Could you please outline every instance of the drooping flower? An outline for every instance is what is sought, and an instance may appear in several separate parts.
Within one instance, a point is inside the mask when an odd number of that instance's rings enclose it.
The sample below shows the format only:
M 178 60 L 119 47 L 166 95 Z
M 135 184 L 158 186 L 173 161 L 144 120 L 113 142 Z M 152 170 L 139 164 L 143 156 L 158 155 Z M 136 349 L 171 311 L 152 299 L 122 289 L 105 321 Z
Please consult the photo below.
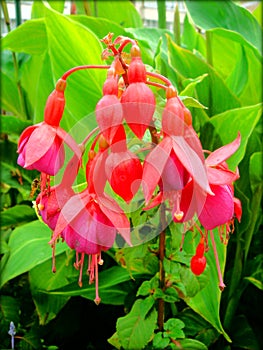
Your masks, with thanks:
M 183 136 L 165 136 L 163 140 L 149 153 L 144 162 L 142 181 L 146 202 L 146 203 L 150 202 L 153 192 L 158 184 L 162 195 L 158 194 L 158 199 L 162 201 L 168 198 L 172 205 L 176 207 L 174 214 L 180 222 L 185 213 L 180 209 L 180 203 L 184 189 L 188 188 L 188 192 L 194 188 L 198 188 L 199 190 L 193 194 L 202 196 L 206 193 L 212 193 L 208 181 L 203 156 L 201 157 L 198 149 L 200 145 L 199 141 L 196 142 L 196 147 L 194 150 L 188 143 Z M 191 204 L 190 198 L 187 198 L 188 204 Z M 192 182 L 192 187 L 187 184 Z M 159 201 L 152 200 L 157 204 Z
M 154 113 L 155 107 L 155 98 L 153 93 L 150 88 L 146 84 L 146 70 L 144 65 L 141 59 L 139 46 L 133 44 L 131 51 L 132 60 L 129 67 L 128 71 L 128 75 L 129 85 L 122 95 L 121 98 L 121 102 L 123 107 L 124 117 L 126 119 L 127 123 L 136 136 L 140 139 L 142 139 L 144 135 L 146 130 L 149 126 L 151 122 Z
M 227 163 L 225 161 L 240 147 L 240 133 L 234 141 L 214 151 L 206 158 L 205 162 L 207 169 L 209 183 L 214 194 L 213 198 L 208 194 L 203 208 L 198 217 L 200 222 L 206 230 L 210 230 L 214 228 L 229 223 L 233 217 L 235 212 L 235 202 L 237 207 L 239 210 L 239 220 L 240 218 L 240 207 L 237 200 L 234 200 L 234 196 L 232 184 L 239 178 L 238 170 L 234 171 L 229 170 Z
M 17 161 L 19 165 L 29 170 L 36 170 L 51 175 L 56 175 L 59 170 L 64 164 L 65 152 L 63 143 L 65 142 L 80 159 L 81 155 L 81 151 L 71 136 L 59 126 L 59 125 L 64 109 L 65 102 L 64 97 L 64 92 L 65 84 L 59 81 L 56 86 L 56 88 L 50 95 L 47 101 L 44 114 L 45 114 L 45 118 L 44 122 L 26 128 L 20 136 L 18 144 L 18 151 L 19 155 Z
M 77 175 L 80 164 L 79 160 L 75 154 L 68 164 L 64 172 L 62 180 L 60 184 L 46 188 L 45 186 L 46 180 L 40 182 L 43 183 L 43 187 L 40 193 L 36 199 L 36 204 L 38 212 L 44 222 L 49 226 L 51 230 L 55 229 L 57 222 L 61 209 L 65 204 L 75 193 L 72 188 L 73 183 Z M 45 175 L 42 173 L 41 177 Z

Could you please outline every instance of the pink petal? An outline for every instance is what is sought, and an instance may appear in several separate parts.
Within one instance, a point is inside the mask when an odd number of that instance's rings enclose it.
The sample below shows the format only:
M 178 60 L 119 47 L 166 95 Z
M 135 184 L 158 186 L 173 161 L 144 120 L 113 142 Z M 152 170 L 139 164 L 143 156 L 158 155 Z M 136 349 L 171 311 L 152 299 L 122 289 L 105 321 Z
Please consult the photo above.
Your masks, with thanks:
M 200 222 L 206 230 L 211 230 L 218 226 L 225 224 L 231 220 L 234 214 L 234 205 L 232 192 L 228 185 L 222 186 L 212 185 L 211 188 L 213 190 L 214 196 L 207 195 L 206 201 L 203 209 L 198 218 Z
M 56 132 L 59 137 L 67 144 L 80 160 L 81 156 L 82 158 L 82 152 L 79 146 L 71 136 L 70 134 L 69 134 L 64 130 L 60 127 L 56 127 Z
M 53 234 L 53 237 L 56 237 L 60 235 L 62 231 L 66 228 L 66 226 L 70 224 L 75 217 L 78 216 L 81 211 L 86 210 L 86 205 L 91 198 L 88 192 L 86 190 L 81 193 L 75 195 L 70 198 L 62 208 L 61 212 L 58 219 L 56 227 Z
M 165 137 L 148 155 L 145 160 L 143 167 L 142 185 L 146 203 L 148 203 L 160 179 L 163 172 L 165 166 L 170 155 L 172 147 L 172 142 L 170 137 Z
M 207 166 L 215 166 L 221 163 L 227 159 L 236 152 L 237 149 L 239 148 L 241 140 L 241 136 L 239 132 L 238 135 L 236 139 L 232 142 L 226 145 L 225 145 L 211 153 L 207 158 L 206 161 Z
M 121 235 L 129 245 L 132 245 L 130 238 L 130 224 L 128 219 L 124 213 L 122 209 L 115 201 L 105 194 L 104 196 L 99 196 L 98 198 L 98 202 L 100 207 L 102 211 L 108 218 L 112 223 Z
M 197 154 L 189 145 L 182 136 L 172 136 L 173 144 L 173 149 L 178 158 L 182 164 L 191 175 L 196 183 L 207 193 L 213 194 L 210 188 L 208 181 L 206 169 L 204 164 Z
M 56 129 L 45 123 L 42 123 L 39 127 L 35 129 L 29 138 L 27 143 L 25 146 L 26 151 L 25 152 L 25 167 L 27 167 L 34 163 L 44 156 L 50 148 L 54 141 L 56 134 Z
M 209 183 L 212 184 L 217 185 L 221 185 L 230 184 L 237 180 L 239 177 L 240 176 L 236 173 L 226 169 L 226 170 L 221 169 L 217 168 L 208 167 L 207 170 Z

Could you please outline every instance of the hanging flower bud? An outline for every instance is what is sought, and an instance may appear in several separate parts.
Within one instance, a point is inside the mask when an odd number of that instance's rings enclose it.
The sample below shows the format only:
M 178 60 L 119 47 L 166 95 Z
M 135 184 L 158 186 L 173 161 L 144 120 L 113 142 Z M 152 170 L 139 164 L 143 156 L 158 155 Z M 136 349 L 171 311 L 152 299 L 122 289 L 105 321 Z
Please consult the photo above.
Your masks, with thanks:
M 124 116 L 129 126 L 136 136 L 140 139 L 142 139 L 146 130 L 150 125 L 155 108 L 155 98 L 153 93 L 150 88 L 146 84 L 146 72 L 145 67 L 141 59 L 140 54 L 140 50 L 137 45 L 133 45 L 131 52 L 132 60 L 128 70 L 128 75 L 129 85 L 126 90 L 123 94 L 121 98 L 121 102 L 123 106 Z
M 111 69 L 109 69 L 107 78 L 104 84 L 103 89 L 103 93 L 104 95 L 96 105 L 96 119 L 101 130 L 103 135 L 108 143 L 111 144 L 114 137 L 120 124 L 122 123 L 123 117 L 122 105 L 118 99 L 118 84 L 116 79 L 114 76 L 114 71 Z
M 206 265 L 206 259 L 204 255 L 205 252 L 204 237 L 201 237 L 200 242 L 197 247 L 196 250 L 196 254 L 192 257 L 190 265 L 191 267 L 192 272 L 196 275 L 199 275 L 203 273 L 205 269 Z
M 117 153 L 113 152 L 108 156 L 105 166 L 106 174 L 107 178 L 113 190 L 128 203 L 129 203 L 134 196 L 138 190 L 140 186 L 142 175 L 142 166 L 140 160 L 131 152 L 129 150 Z
M 167 100 L 162 117 L 162 128 L 165 134 L 172 135 L 183 135 L 185 129 L 188 126 L 192 125 L 192 120 L 190 111 L 185 107 L 177 95 L 177 92 L 173 86 L 169 86 L 166 91 L 166 96 Z
M 49 96 L 46 103 L 44 114 L 44 121 L 48 124 L 54 126 L 59 126 L 64 110 L 65 104 L 65 100 L 64 93 L 66 86 L 66 81 L 62 79 L 59 79 L 56 85 L 55 89 Z

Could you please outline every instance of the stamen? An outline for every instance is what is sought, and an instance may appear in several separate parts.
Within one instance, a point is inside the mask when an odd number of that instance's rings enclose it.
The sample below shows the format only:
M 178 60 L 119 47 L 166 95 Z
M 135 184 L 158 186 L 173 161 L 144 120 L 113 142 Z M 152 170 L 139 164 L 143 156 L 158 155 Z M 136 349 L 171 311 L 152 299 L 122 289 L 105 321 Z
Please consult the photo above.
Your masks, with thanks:
M 56 272 L 56 268 L 55 255 L 55 250 L 56 242 L 54 242 L 52 246 L 52 272 L 54 273 Z
M 184 216 L 184 212 L 180 210 L 180 207 L 181 195 L 180 191 L 176 191 L 176 210 L 174 214 L 174 216 L 178 221 L 182 220 L 183 216 Z
M 82 286 L 82 281 L 83 267 L 84 263 L 85 253 L 81 253 L 81 258 L 78 264 L 79 264 L 80 268 L 79 278 L 78 283 L 81 288 Z
M 214 254 L 216 262 L 217 269 L 218 273 L 219 281 L 219 288 L 222 292 L 226 286 L 225 285 L 223 281 L 222 273 L 221 272 L 219 260 L 218 255 L 214 238 L 213 232 L 214 231 L 210 230 L 210 235 L 212 243 Z
M 94 303 L 95 301 L 96 305 L 100 305 L 99 304 L 101 300 L 101 298 L 99 296 L 99 286 L 98 281 L 99 283 L 98 278 L 98 259 L 99 255 L 96 255 L 95 258 L 96 258 L 95 265 L 95 284 L 96 296 L 94 300 Z

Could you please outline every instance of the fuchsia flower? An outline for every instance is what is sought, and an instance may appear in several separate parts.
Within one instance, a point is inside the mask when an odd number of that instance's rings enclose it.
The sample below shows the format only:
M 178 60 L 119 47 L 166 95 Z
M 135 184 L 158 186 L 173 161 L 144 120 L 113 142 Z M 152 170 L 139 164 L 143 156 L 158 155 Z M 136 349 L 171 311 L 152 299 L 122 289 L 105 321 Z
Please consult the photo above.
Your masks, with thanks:
M 206 230 L 210 230 L 221 225 L 227 224 L 234 217 L 235 209 L 235 202 L 237 207 L 239 210 L 239 218 L 241 217 L 240 212 L 240 206 L 238 206 L 239 202 L 234 199 L 232 184 L 235 181 L 239 178 L 238 171 L 230 171 L 225 161 L 240 147 L 240 133 L 235 140 L 229 144 L 222 147 L 209 154 L 205 161 L 207 169 L 209 183 L 214 194 L 214 197 L 208 194 L 203 208 L 198 217 L 200 222 Z
M 65 102 L 64 97 L 65 81 L 59 80 L 54 91 L 49 96 L 45 109 L 45 121 L 27 128 L 23 132 L 20 137 L 18 144 L 18 151 L 19 155 L 17 160 L 18 164 L 26 169 L 30 170 L 34 169 L 49 175 L 56 175 L 59 170 L 64 164 L 65 153 L 63 143 L 64 142 L 81 158 L 81 151 L 69 134 L 59 127 L 59 125 L 64 109 Z
M 77 259 L 76 267 L 80 268 L 79 285 L 82 286 L 82 275 L 84 260 L 84 255 L 86 254 L 91 256 L 89 267 L 90 277 L 90 284 L 95 277 L 96 285 L 96 295 L 95 302 L 99 304 L 100 300 L 98 293 L 98 278 L 97 267 L 101 260 L 100 253 L 112 247 L 116 237 L 117 231 L 121 235 L 128 244 L 131 245 L 130 236 L 130 226 L 129 221 L 122 210 L 116 202 L 103 192 L 106 177 L 103 173 L 105 162 L 106 152 L 101 152 L 94 157 L 88 167 L 87 176 L 88 186 L 85 190 L 70 197 L 61 210 L 50 244 L 54 247 L 57 240 L 60 237 L 65 240 L 69 247 L 76 250 L 77 254 L 81 254 L 81 259 Z M 94 179 L 97 179 L 98 173 L 101 181 L 94 183 Z
M 40 180 L 42 180 L 41 191 L 36 200 L 37 209 L 44 222 L 49 226 L 51 230 L 55 229 L 57 222 L 61 209 L 66 203 L 75 193 L 72 188 L 73 183 L 76 177 L 79 168 L 80 162 L 76 155 L 74 155 L 68 164 L 64 172 L 62 180 L 60 184 L 52 187 L 45 188 L 46 184 L 45 178 Z M 44 174 L 41 175 L 44 177 Z

